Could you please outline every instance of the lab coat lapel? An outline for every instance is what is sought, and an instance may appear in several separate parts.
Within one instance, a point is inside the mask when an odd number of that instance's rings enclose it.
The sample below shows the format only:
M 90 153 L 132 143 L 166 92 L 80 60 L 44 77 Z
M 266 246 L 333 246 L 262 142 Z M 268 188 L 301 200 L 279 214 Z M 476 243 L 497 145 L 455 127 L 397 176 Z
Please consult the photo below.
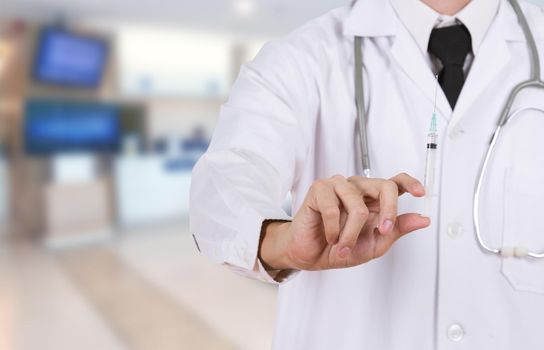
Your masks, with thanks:
M 504 36 L 504 31 L 503 12 L 507 10 L 504 3 L 503 3 L 495 21 L 490 28 L 488 33 L 477 53 L 453 113 L 450 123 L 453 127 L 464 117 L 467 111 L 478 99 L 483 92 L 511 60 L 511 53 Z
M 419 49 L 416 43 L 402 23 L 401 23 L 388 0 L 358 0 L 354 4 L 351 12 L 345 22 L 343 30 L 344 34 L 350 36 L 373 37 L 383 37 L 388 36 L 393 37 L 392 56 L 402 70 L 418 88 L 429 102 L 430 105 L 434 104 L 436 85 L 435 78 L 428 64 L 424 55 Z M 442 117 L 448 119 L 452 115 L 452 110 L 444 93 L 439 89 L 437 97 L 437 109 Z
M 403 27 L 399 29 L 392 48 L 392 55 L 399 66 L 419 89 L 430 103 L 434 105 L 435 95 L 437 99 L 437 109 L 440 115 L 447 120 L 452 115 L 452 110 L 445 95 L 440 88 L 436 94 L 436 79 L 424 55 L 406 29 Z

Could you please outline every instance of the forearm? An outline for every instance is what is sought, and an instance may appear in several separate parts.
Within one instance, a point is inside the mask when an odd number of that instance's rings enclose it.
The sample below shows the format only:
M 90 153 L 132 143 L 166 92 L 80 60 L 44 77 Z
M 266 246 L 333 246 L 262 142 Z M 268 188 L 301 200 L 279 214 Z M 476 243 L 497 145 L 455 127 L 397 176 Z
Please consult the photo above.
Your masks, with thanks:
M 259 250 L 259 258 L 266 269 L 270 271 L 275 270 L 287 270 L 296 269 L 296 268 L 289 258 L 288 251 L 288 247 L 290 238 L 289 231 L 290 222 L 280 221 L 265 221 L 262 226 L 261 239 Z

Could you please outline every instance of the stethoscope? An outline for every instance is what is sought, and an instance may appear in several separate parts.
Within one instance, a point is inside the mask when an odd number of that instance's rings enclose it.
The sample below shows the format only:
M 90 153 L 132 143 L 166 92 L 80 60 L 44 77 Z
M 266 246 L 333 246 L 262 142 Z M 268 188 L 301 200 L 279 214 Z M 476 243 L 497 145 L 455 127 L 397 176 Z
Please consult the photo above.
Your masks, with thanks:
M 481 194 L 490 161 L 494 154 L 495 148 L 500 137 L 503 127 L 523 111 L 528 110 L 535 110 L 544 111 L 538 108 L 525 108 L 510 115 L 512 108 L 517 97 L 523 89 L 534 88 L 544 89 L 544 83 L 541 78 L 541 69 L 538 49 L 534 37 L 527 20 L 517 0 L 509 0 L 516 14 L 527 41 L 530 54 L 531 66 L 531 78 L 527 81 L 521 83 L 512 90 L 509 96 L 491 140 L 483 163 L 481 167 L 473 201 L 473 215 L 475 234 L 478 243 L 484 252 L 505 257 L 519 257 L 544 258 L 544 252 L 534 252 L 523 246 L 494 248 L 489 246 L 482 237 L 480 221 L 480 212 Z M 370 177 L 371 173 L 367 126 L 366 122 L 368 118 L 365 106 L 363 77 L 362 72 L 363 67 L 362 38 L 356 36 L 354 41 L 355 71 L 355 89 L 356 105 L 359 128 L 361 153 L 364 176 Z

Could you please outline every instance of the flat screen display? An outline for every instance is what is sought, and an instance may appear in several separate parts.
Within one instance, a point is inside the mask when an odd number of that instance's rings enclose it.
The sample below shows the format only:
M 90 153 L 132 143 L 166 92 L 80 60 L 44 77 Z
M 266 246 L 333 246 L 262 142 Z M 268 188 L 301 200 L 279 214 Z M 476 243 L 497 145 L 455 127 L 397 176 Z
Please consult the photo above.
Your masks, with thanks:
M 33 75 L 35 80 L 42 83 L 93 88 L 98 87 L 101 81 L 108 54 L 108 45 L 106 41 L 73 33 L 65 30 L 53 27 L 46 27 L 40 32 L 34 64 L 33 71 Z
M 26 102 L 25 109 L 24 137 L 26 152 L 32 155 L 47 155 L 59 153 L 89 152 L 102 153 L 111 153 L 116 152 L 120 149 L 121 129 L 118 106 L 111 104 L 87 102 L 31 100 Z

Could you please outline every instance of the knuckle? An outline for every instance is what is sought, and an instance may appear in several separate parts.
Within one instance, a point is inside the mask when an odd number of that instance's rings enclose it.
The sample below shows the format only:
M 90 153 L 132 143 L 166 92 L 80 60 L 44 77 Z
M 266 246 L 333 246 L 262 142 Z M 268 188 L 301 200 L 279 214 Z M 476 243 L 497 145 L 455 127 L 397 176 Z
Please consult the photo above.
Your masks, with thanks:
M 342 175 L 339 174 L 335 175 L 330 178 L 333 182 L 337 182 L 346 181 L 346 178 Z
M 392 201 L 394 200 L 386 202 L 383 203 L 382 210 L 383 210 L 385 215 L 389 215 L 392 220 L 393 216 L 396 216 L 397 209 L 398 207 L 397 201 Z
M 395 190 L 395 191 L 398 190 L 398 184 L 391 180 L 386 180 L 383 185 L 384 187 L 385 188 L 392 191 Z
M 359 204 L 353 208 L 353 214 L 357 215 L 357 216 L 365 218 L 368 217 L 369 213 L 368 208 L 367 209 L 365 205 Z
M 335 207 L 328 207 L 323 210 L 322 215 L 327 218 L 334 218 L 338 216 L 339 216 L 340 212 L 339 208 Z
M 328 187 L 328 183 L 325 180 L 321 179 L 314 181 L 314 182 L 311 187 L 315 190 L 324 189 L 322 188 Z

